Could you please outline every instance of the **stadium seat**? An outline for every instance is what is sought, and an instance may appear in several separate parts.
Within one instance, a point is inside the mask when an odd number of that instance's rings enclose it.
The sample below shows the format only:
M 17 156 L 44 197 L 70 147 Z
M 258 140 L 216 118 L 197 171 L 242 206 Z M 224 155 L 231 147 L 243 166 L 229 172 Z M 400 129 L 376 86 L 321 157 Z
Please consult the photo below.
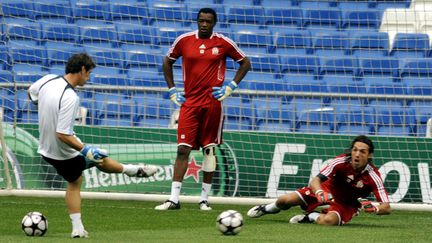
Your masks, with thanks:
M 293 8 L 290 6 L 298 6 L 300 1 L 301 0 L 260 0 L 260 4 L 265 8 L 274 9 L 278 8 L 279 9 L 288 9 Z
M 147 25 L 151 23 L 151 19 L 149 16 L 149 8 L 145 2 L 134 2 L 134 3 L 126 1 L 112 2 L 110 6 L 111 10 L 111 16 L 113 21 L 122 23 L 129 22 L 135 23 L 133 22 L 135 21 L 144 25 Z
M 288 87 L 282 78 L 275 77 L 276 75 L 270 72 L 263 72 L 249 71 L 245 78 L 244 79 L 240 84 L 240 88 L 244 88 L 252 90 L 261 91 L 288 91 Z M 227 75 L 225 79 L 226 80 L 231 80 L 233 79 L 228 79 Z
M 12 83 L 13 81 L 13 76 L 11 72 L 7 70 L 0 70 L 0 83 Z
M 32 47 L 26 46 L 22 46 L 14 45 L 9 47 L 9 52 L 11 59 L 12 63 L 10 64 L 14 65 L 22 63 L 31 64 L 42 66 L 44 66 L 46 62 L 47 58 L 46 49 L 40 46 L 30 46 Z
M 399 76 L 399 62 L 397 59 L 391 58 L 377 58 L 375 59 L 363 59 L 359 60 L 360 66 L 360 71 L 359 69 L 360 75 L 364 77 L 363 78 L 367 77 L 378 78 L 398 78 Z
M 361 11 L 367 11 L 365 10 L 373 11 L 374 9 L 369 6 L 371 1 L 361 1 L 343 0 L 334 0 L 330 1 L 330 6 L 336 6 L 343 10 L 350 11 L 348 10 Z
M 93 95 L 94 105 L 94 109 L 90 110 L 91 114 L 90 114 L 93 119 L 92 123 L 90 124 L 96 125 L 105 124 L 108 122 L 106 121 L 102 122 L 103 119 L 107 118 L 107 113 L 106 104 L 120 104 L 124 103 L 130 105 L 130 99 L 126 96 L 124 92 L 119 90 L 120 91 L 110 91 L 98 92 Z M 119 118 L 118 115 L 117 118 Z M 119 114 L 120 116 L 120 111 Z
M 350 51 L 351 55 L 354 55 L 360 59 L 368 59 L 384 57 L 388 55 L 389 43 L 388 34 L 384 32 L 354 31 L 350 37 Z
M 132 99 L 122 98 L 124 99 L 119 100 L 104 102 L 99 113 L 99 117 L 98 118 L 100 122 L 98 125 L 105 126 L 125 126 L 129 127 L 134 125 L 134 119 L 135 111 L 134 113 L 135 106 Z
M 387 110 L 385 109 L 380 110 L 376 110 L 376 118 L 378 129 L 377 127 L 376 135 L 383 136 L 411 136 L 415 135 L 415 114 L 413 109 L 407 109 L 404 108 L 400 109 Z
M 50 0 L 49 3 L 45 2 L 41 0 L 36 0 L 38 1 L 34 1 L 34 18 L 37 20 L 47 22 L 60 22 L 62 21 L 67 22 L 71 22 L 72 13 L 72 9 L 69 1 L 61 0 Z
M 327 133 L 332 133 L 335 127 L 334 111 L 328 108 L 320 108 L 313 110 L 301 111 L 299 114 L 297 129 L 297 132 L 302 133 L 320 133 L 318 134 Z
M 48 74 L 48 72 L 43 70 L 42 69 L 42 68 L 37 66 L 31 65 L 21 64 L 23 65 L 15 65 L 12 71 L 13 71 L 14 75 L 14 79 L 13 80 L 18 83 L 24 83 L 31 84 L 35 82 L 39 79 Z
M 399 9 L 409 8 L 412 0 L 376 0 L 375 8 L 376 8 L 379 10 L 385 10 L 389 8 L 401 8 Z
M 359 10 L 347 8 L 342 11 L 342 21 L 341 28 L 347 30 L 353 31 L 354 30 L 378 30 L 380 26 L 380 21 L 381 17 L 380 15 L 380 11 L 363 10 Z
M 80 42 L 84 45 L 88 47 L 92 46 L 97 49 L 103 48 L 104 49 L 110 49 L 117 46 L 118 42 L 117 33 L 114 25 L 111 24 L 95 23 L 91 25 L 79 25 L 80 35 Z
M 127 24 L 119 22 L 116 22 L 115 24 L 118 35 L 119 44 L 122 46 L 125 44 L 140 44 L 142 50 L 143 46 L 142 44 L 149 45 L 154 45 L 155 41 L 154 39 L 156 35 L 155 34 L 155 30 L 152 28 L 145 26 L 139 26 L 131 24 Z
M 316 56 L 323 57 L 323 56 L 328 57 L 339 57 L 349 53 L 349 39 L 346 33 L 340 32 L 336 32 L 328 31 L 326 32 L 321 32 L 312 34 L 312 48 L 313 52 Z
M 280 8 L 285 4 L 281 3 L 277 8 L 265 8 L 265 18 L 264 22 L 268 29 L 272 31 L 272 33 L 276 33 L 282 31 L 297 29 L 301 28 L 303 25 L 303 13 L 301 9 L 293 7 L 288 8 Z M 267 6 L 266 4 L 262 6 Z
M 235 39 L 236 43 L 243 51 L 249 55 L 270 53 L 272 50 L 273 42 L 273 38 L 269 31 L 240 31 L 235 33 Z
M 240 97 L 231 97 L 228 99 L 224 100 L 223 104 L 225 119 L 224 124 L 224 128 L 228 130 L 253 130 L 254 110 L 251 102 L 247 102 Z
M 282 57 L 281 55 L 281 72 L 285 74 L 287 73 L 292 74 L 296 74 L 306 76 L 317 79 L 319 75 L 320 65 L 319 58 L 312 56 L 294 56 Z
M 149 7 L 149 12 L 150 16 L 153 20 L 152 25 L 156 28 L 161 28 L 165 27 L 174 28 L 180 28 L 189 26 L 190 24 L 188 13 L 184 4 L 173 4 L 163 3 L 159 4 L 157 3 Z
M 131 51 L 129 51 L 125 52 L 125 68 L 138 67 L 160 67 L 162 63 L 164 55 L 160 52 L 154 52 L 152 53 L 135 50 Z
M 340 29 L 341 23 L 341 10 L 338 8 L 329 8 L 319 7 L 321 8 L 316 8 L 304 9 L 303 17 L 303 27 L 313 32 L 322 31 L 327 31 L 330 29 L 335 31 Z
M 429 38 L 427 34 L 402 33 L 398 33 L 395 37 L 390 55 L 396 58 L 420 58 L 427 57 L 430 49 Z
M 4 122 L 14 122 L 15 115 L 15 111 L 17 107 L 15 104 L 15 100 L 14 95 L 8 94 L 1 92 L 0 97 L 0 111 L 2 111 L 3 119 Z M 16 118 L 20 118 L 19 116 Z M 1 71 L 0 74 L 1 75 Z
M 58 65 L 60 69 L 64 72 L 64 68 L 67 61 L 73 54 L 83 52 L 84 48 L 71 43 L 61 42 L 46 42 L 44 45 L 47 51 L 47 66 L 50 67 L 54 67 L 52 66 Z
M 432 94 L 432 81 L 430 78 L 432 75 L 432 60 L 426 59 L 405 59 L 403 62 L 403 66 L 400 71 L 401 82 L 407 86 L 408 94 L 413 95 L 423 95 L 428 96 Z
M 336 133 L 341 134 L 361 135 L 362 134 L 366 135 L 374 133 L 374 117 L 372 109 L 366 107 L 362 108 L 353 109 L 345 112 L 338 113 L 337 120 Z
M 256 130 L 260 131 L 275 132 L 284 132 L 286 133 L 294 131 L 296 118 L 295 115 L 295 110 L 292 105 L 287 104 L 283 103 L 282 98 L 272 98 L 256 98 L 253 100 L 253 104 L 256 110 Z
M 363 80 L 365 84 L 366 88 L 366 93 L 370 94 L 383 95 L 404 95 L 407 93 L 407 89 L 405 85 L 403 83 L 399 82 L 394 82 L 392 78 L 390 77 L 364 77 Z
M 432 101 L 427 101 L 419 100 L 417 101 L 413 101 L 409 104 L 409 108 L 414 110 L 416 119 L 417 135 L 417 136 L 422 137 L 424 137 L 426 133 L 426 125 L 428 120 L 432 118 L 432 108 L 431 110 L 432 105 Z
M 269 72 L 275 74 L 280 72 L 280 64 L 279 57 L 278 55 L 266 54 L 261 55 L 257 54 L 259 55 L 248 55 L 251 62 L 251 71 L 262 72 Z
M 167 128 L 170 121 L 170 117 L 174 109 L 172 102 L 168 99 L 164 99 L 163 96 L 145 93 L 143 94 L 136 94 L 133 98 L 135 101 L 137 107 L 137 111 L 135 119 L 135 126 L 146 127 L 163 128 Z
M 259 6 L 234 6 L 228 8 L 227 22 L 231 24 L 247 24 L 260 25 L 264 25 L 264 18 L 265 14 L 263 8 Z
M 284 97 L 285 99 L 289 99 L 291 100 L 286 100 L 295 107 L 296 115 L 298 117 L 300 116 L 302 112 L 317 110 L 321 110 L 325 108 L 326 108 L 322 98 L 311 97 L 307 96 L 297 96 L 290 99 L 289 97 Z
M 320 76 L 323 82 L 327 88 L 327 92 L 334 93 L 365 93 L 365 87 L 363 82 L 358 79 L 358 63 L 357 59 L 349 57 L 350 58 L 345 58 L 322 58 L 320 62 L 321 62 Z
M 74 21 L 81 20 L 89 20 L 89 19 L 102 21 L 103 20 L 107 21 L 111 20 L 110 11 L 110 5 L 108 2 L 96 1 L 91 1 L 79 0 L 74 3 L 70 4 L 72 5 L 72 12 L 74 19 Z
M 326 85 L 324 81 L 320 79 L 315 79 L 311 76 L 304 76 L 297 74 L 293 74 L 289 73 L 284 76 L 285 83 L 289 91 L 300 92 L 320 92 L 324 93 L 327 92 Z
M 38 106 L 34 105 L 28 98 L 27 90 L 18 90 L 17 92 L 18 108 L 19 118 L 20 116 L 19 122 L 26 123 L 38 123 Z
M 119 68 L 119 69 L 123 68 L 123 64 L 124 56 L 122 50 L 117 49 L 113 49 L 107 50 L 101 49 L 85 48 L 87 53 L 93 60 L 96 64 L 97 66 L 106 67 L 112 67 Z
M 95 75 L 92 75 L 90 84 L 98 85 L 102 85 L 121 86 L 129 86 L 130 84 L 130 82 L 127 76 L 128 75 L 123 74 L 115 75 L 104 75 L 99 74 Z
M 79 30 L 77 26 L 73 24 L 69 24 L 49 23 L 44 23 L 42 24 L 41 25 L 42 33 L 42 37 L 43 41 L 54 42 L 62 42 L 79 43 Z
M 40 24 L 31 20 L 10 18 L 5 18 L 4 20 L 6 36 L 9 40 L 18 41 L 29 41 L 27 42 L 22 42 L 27 45 L 33 43 L 38 46 L 38 43 L 41 39 L 41 33 Z
M 2 14 L 5 17 L 20 17 L 24 18 L 31 19 L 34 17 L 35 10 L 34 12 L 33 2 L 29 0 L 2 0 L 1 6 Z
M 379 32 L 385 32 L 389 33 L 389 42 L 393 44 L 395 36 L 398 33 L 416 33 L 416 14 L 415 10 L 403 8 L 404 9 L 396 8 L 389 8 L 384 11 Z
M 9 70 L 10 68 L 10 55 L 8 50 L 9 50 L 7 46 L 0 45 L 0 69 Z
M 156 43 L 157 45 L 166 46 L 171 46 L 176 39 L 178 37 L 183 34 L 191 31 L 190 29 L 186 29 L 184 28 L 180 29 L 170 28 L 157 28 L 156 31 L 156 35 L 158 38 L 156 39 Z
M 275 53 L 282 56 L 293 55 L 299 55 L 303 56 L 311 52 L 312 43 L 311 36 L 309 31 L 293 30 L 291 31 L 284 31 L 273 33 L 275 37 L 275 41 L 274 45 Z

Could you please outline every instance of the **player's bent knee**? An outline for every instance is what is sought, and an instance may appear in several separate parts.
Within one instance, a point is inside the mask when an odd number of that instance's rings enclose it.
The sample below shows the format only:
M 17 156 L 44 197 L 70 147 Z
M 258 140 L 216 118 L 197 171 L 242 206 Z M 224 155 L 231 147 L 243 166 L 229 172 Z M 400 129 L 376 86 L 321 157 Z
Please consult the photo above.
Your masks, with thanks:
M 325 225 L 338 225 L 340 224 L 340 220 L 338 215 L 335 213 L 330 213 L 332 212 L 323 215 L 322 213 L 318 218 L 317 221 L 318 224 Z
M 205 172 L 214 172 L 216 169 L 216 161 L 215 152 L 215 148 L 214 146 L 210 146 L 203 149 L 203 156 L 204 154 L 202 169 Z

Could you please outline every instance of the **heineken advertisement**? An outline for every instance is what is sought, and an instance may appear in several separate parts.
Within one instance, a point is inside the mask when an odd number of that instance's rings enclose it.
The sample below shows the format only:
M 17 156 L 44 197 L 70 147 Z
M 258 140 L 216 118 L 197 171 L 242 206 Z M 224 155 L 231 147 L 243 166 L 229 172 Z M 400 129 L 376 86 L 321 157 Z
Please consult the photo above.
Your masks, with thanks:
M 213 195 L 247 197 L 276 197 L 306 185 L 330 159 L 344 152 L 354 136 L 324 135 L 315 135 L 288 133 L 224 132 L 224 144 L 217 148 L 218 165 L 214 180 Z M 76 127 L 77 134 L 83 141 L 108 149 L 111 157 L 123 163 L 139 164 L 144 162 L 159 165 L 158 171 L 155 176 L 148 178 L 132 178 L 122 174 L 106 174 L 93 167 L 83 173 L 84 178 L 83 191 L 102 191 L 169 194 L 176 154 L 176 131 L 171 129 L 124 128 L 116 129 L 101 127 Z M 379 169 L 392 202 L 415 202 L 432 203 L 431 169 L 432 149 L 432 139 L 399 137 L 372 137 L 376 148 L 373 162 Z M 13 173 L 14 186 L 18 188 L 31 189 L 64 189 L 64 181 L 56 175 L 51 166 L 42 161 L 36 153 L 37 147 L 37 127 L 33 125 L 20 126 L 16 132 L 6 131 L 6 138 L 9 149 L 13 152 L 13 164 L 15 169 Z M 201 165 L 203 157 L 201 151 L 192 151 L 182 190 L 185 195 L 199 195 L 202 178 Z M 0 186 L 4 186 L 3 175 L 0 175 Z

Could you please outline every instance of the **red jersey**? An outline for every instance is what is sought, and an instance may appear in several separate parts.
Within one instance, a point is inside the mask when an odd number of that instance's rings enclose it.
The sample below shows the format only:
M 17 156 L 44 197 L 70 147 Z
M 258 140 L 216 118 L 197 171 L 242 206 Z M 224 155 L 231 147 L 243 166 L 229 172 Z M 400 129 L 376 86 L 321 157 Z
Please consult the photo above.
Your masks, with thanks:
M 214 32 L 210 38 L 201 40 L 198 36 L 198 31 L 192 31 L 179 36 L 172 45 L 167 55 L 169 59 L 176 60 L 181 56 L 183 57 L 182 64 L 184 85 L 186 102 L 182 105 L 187 106 L 200 106 L 208 104 L 210 99 L 214 99 L 212 95 L 212 87 L 222 86 L 225 77 L 226 61 L 226 57 L 230 57 L 237 62 L 241 61 L 246 56 L 231 39 L 221 34 Z
M 352 205 L 358 205 L 357 199 L 360 197 L 365 198 L 369 196 L 371 192 L 373 192 L 378 202 L 389 202 L 388 195 L 385 189 L 382 179 L 378 170 L 374 165 L 369 163 L 362 172 L 357 172 L 352 168 L 351 159 L 344 155 L 342 155 L 335 158 L 325 167 L 320 172 L 319 176 L 321 179 L 328 178 L 321 185 L 324 190 L 330 192 L 333 196 L 336 202 L 346 203 Z

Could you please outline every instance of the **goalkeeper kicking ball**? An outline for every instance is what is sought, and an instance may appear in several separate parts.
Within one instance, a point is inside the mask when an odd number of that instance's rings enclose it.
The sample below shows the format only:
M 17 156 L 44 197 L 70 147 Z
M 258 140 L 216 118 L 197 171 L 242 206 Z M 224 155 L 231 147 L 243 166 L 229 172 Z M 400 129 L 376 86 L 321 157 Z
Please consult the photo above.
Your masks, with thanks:
M 241 230 L 243 225 L 243 219 L 242 215 L 238 212 L 234 210 L 227 210 L 218 215 L 216 222 L 216 226 L 217 228 L 222 234 L 227 235 L 234 235 L 238 234 Z
M 47 232 L 48 226 L 48 222 L 45 216 L 42 214 L 38 212 L 30 212 L 26 214 L 22 220 L 22 229 L 27 236 L 42 236 Z

